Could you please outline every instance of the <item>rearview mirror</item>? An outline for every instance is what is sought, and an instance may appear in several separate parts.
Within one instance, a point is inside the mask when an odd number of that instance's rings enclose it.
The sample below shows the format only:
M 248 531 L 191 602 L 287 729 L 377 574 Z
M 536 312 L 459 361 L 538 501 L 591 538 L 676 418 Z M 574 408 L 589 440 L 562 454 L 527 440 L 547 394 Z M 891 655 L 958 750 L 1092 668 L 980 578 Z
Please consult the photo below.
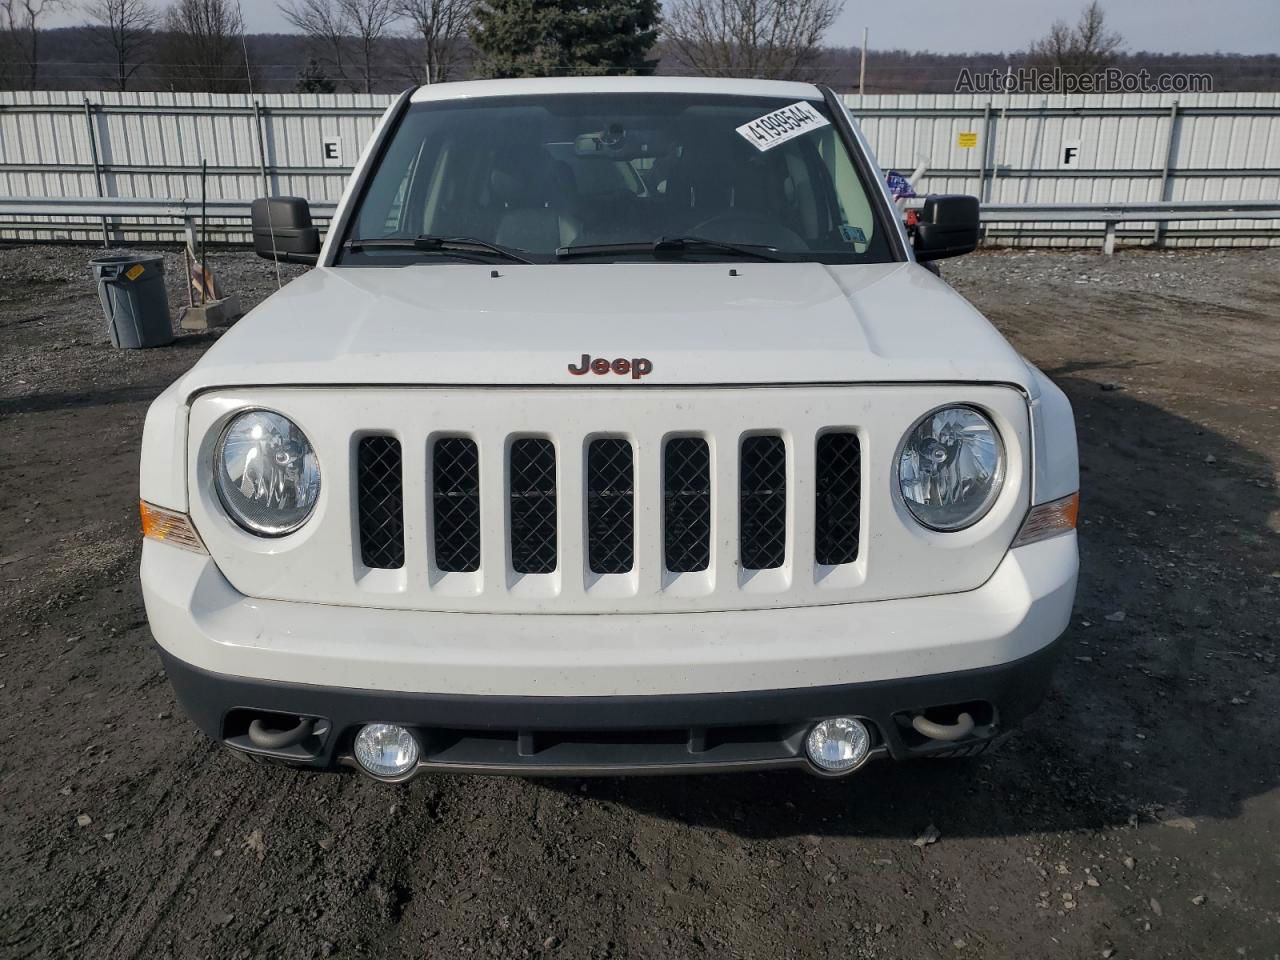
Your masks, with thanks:
M 266 197 L 254 200 L 251 207 L 251 222 L 255 253 L 262 257 L 283 262 L 313 265 L 317 262 L 321 244 L 318 229 L 313 225 L 307 200 L 295 197 Z
M 652 129 L 628 130 L 616 123 L 605 130 L 581 134 L 574 139 L 574 155 L 580 159 L 599 159 L 619 161 L 627 161 L 665 156 L 673 150 L 670 138 L 665 132 Z
M 980 209 L 977 197 L 963 195 L 934 195 L 927 197 L 920 211 L 915 228 L 914 250 L 918 261 L 930 261 L 967 254 L 977 248 L 979 237 Z

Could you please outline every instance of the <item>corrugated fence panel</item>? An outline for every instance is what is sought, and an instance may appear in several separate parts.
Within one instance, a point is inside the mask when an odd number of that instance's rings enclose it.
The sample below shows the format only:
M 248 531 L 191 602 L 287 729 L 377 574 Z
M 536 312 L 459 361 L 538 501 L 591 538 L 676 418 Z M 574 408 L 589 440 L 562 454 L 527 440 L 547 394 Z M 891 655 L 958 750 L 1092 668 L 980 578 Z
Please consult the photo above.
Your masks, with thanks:
M 1280 93 L 1166 95 L 881 95 L 845 98 L 885 168 L 908 172 L 926 166 L 919 192 L 969 193 L 1000 203 L 1084 203 L 1174 200 L 1266 200 L 1280 197 Z M 208 198 L 247 200 L 266 192 L 336 202 L 359 154 L 392 96 L 351 94 L 264 94 L 256 95 L 41 91 L 0 93 L 0 193 L 9 196 L 96 197 L 94 146 L 104 196 L 199 199 L 201 161 L 210 165 L 206 185 Z M 1280 234 L 1271 220 L 1167 223 L 1164 237 L 1173 244 L 1280 244 Z M 1103 224 L 1004 224 L 988 236 L 1020 243 L 1097 244 Z M 51 218 L 29 217 L 23 226 L 0 223 L 0 236 L 101 239 L 98 226 L 31 228 Z M 148 232 L 132 221 L 117 237 L 173 240 L 175 224 L 158 223 Z M 1155 223 L 1121 225 L 1121 237 L 1153 236 Z M 215 231 L 220 238 L 247 239 L 240 222 L 237 230 Z M 338 140 L 338 158 L 325 160 L 324 142 Z
M 0 93 L 0 194 L 11 196 L 98 196 L 90 129 L 95 137 L 103 196 L 198 200 L 201 193 L 201 161 L 207 162 L 206 194 L 209 199 L 247 200 L 267 192 L 305 196 L 316 201 L 336 201 L 361 149 L 393 97 L 355 94 L 264 94 L 260 95 L 41 91 Z M 101 229 L 22 229 L 0 225 L 0 237 L 21 238 L 101 239 Z M 155 231 L 139 230 L 140 222 L 133 220 L 115 236 L 141 240 L 174 239 L 176 224 L 165 220 Z M 244 222 L 210 219 L 211 235 L 245 241 Z M 326 163 L 321 147 L 327 138 L 339 138 L 337 165 Z M 30 223 L 50 223 L 51 217 L 28 217 Z M 234 231 L 215 231 L 218 225 L 237 227 Z
M 1165 95 L 884 95 L 845 98 L 885 168 L 908 173 L 924 162 L 929 170 L 916 188 L 922 193 L 963 192 L 997 203 L 1084 203 L 1201 200 L 1273 200 L 1280 197 L 1280 94 L 1269 93 Z M 1280 244 L 1275 221 L 1232 221 L 1174 222 L 1165 225 L 1165 242 L 1182 245 Z M 1097 245 L 1104 224 L 1025 223 L 989 231 L 989 236 L 1021 243 Z M 1152 238 L 1157 224 L 1121 224 L 1120 236 Z M 1063 162 L 1067 147 L 1075 147 L 1073 164 Z

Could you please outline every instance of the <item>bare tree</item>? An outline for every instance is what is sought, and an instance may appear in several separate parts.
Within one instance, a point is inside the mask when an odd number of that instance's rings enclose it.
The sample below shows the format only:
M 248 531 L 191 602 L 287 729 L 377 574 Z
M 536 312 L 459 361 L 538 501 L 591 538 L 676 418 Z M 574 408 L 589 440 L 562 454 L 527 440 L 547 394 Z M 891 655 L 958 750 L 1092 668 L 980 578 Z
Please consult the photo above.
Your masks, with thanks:
M 294 0 L 279 7 L 283 16 L 306 36 L 311 46 L 315 48 L 317 65 L 328 65 L 334 77 L 350 84 L 346 66 L 348 51 L 349 32 L 341 14 L 341 10 L 328 0 Z
M 0 84 L 36 90 L 39 77 L 39 42 L 42 20 L 49 14 L 66 6 L 68 0 L 0 0 Z
M 412 26 L 412 40 L 418 51 L 409 71 L 412 81 L 431 83 L 449 81 L 464 55 L 467 39 L 474 24 L 477 0 L 399 0 L 399 12 Z
M 1078 22 L 1073 26 L 1061 20 L 1055 22 L 1047 35 L 1031 45 L 1029 52 L 1031 61 L 1046 68 L 1059 68 L 1065 73 L 1081 74 L 1094 73 L 1113 62 L 1117 53 L 1122 49 L 1124 41 L 1120 34 L 1109 30 L 1106 25 L 1105 12 L 1097 0 L 1092 0 L 1082 11 Z
M 278 7 L 286 19 L 312 41 L 319 50 L 322 60 L 333 68 L 335 74 L 353 89 L 370 93 L 384 69 L 386 40 L 393 25 L 399 17 L 398 0 L 287 0 Z
M 677 0 L 666 7 L 664 35 L 682 60 L 702 74 L 710 76 L 797 79 L 807 75 L 820 54 L 819 42 L 843 9 L 843 0 Z
M 13 17 L 13 8 L 15 4 L 10 0 L 0 0 L 0 89 L 12 89 L 21 86 L 21 78 L 25 72 L 22 68 L 22 53 L 21 34 L 14 28 Z
M 171 89 L 210 92 L 242 92 L 248 89 L 250 81 L 242 49 L 243 22 L 237 0 L 177 0 L 166 12 L 164 23 L 165 32 L 159 73 Z
M 113 60 L 113 81 L 121 92 L 126 90 L 130 80 L 142 65 L 142 55 L 153 39 L 153 31 L 158 21 L 158 13 L 144 0 L 88 0 L 83 9 L 111 49 Z

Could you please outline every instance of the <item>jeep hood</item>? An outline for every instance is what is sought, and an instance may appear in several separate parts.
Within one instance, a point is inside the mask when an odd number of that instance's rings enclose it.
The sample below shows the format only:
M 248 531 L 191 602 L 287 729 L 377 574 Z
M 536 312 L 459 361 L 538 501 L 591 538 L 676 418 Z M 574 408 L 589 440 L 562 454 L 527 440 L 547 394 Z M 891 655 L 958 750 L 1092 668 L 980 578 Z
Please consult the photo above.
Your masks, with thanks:
M 293 281 L 246 316 L 187 374 L 179 388 L 189 396 L 210 387 L 266 385 L 379 385 L 606 386 L 639 389 L 655 386 L 690 385 L 959 381 L 1016 383 L 1034 391 L 1034 381 L 1022 359 L 968 302 L 922 266 L 906 263 L 836 266 L 808 263 L 743 263 L 649 263 L 529 265 L 424 264 L 400 267 L 318 268 Z M 586 354 L 593 358 L 649 358 L 653 371 L 640 380 L 617 374 L 574 376 L 568 369 Z

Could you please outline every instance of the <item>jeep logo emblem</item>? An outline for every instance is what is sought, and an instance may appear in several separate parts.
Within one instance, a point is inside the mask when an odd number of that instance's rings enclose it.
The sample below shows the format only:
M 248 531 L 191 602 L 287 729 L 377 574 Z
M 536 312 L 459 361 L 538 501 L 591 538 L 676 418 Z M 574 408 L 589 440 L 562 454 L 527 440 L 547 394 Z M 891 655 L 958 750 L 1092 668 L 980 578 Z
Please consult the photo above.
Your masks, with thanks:
M 583 376 L 589 372 L 602 376 L 611 372 L 617 375 L 624 376 L 630 374 L 631 378 L 637 380 L 652 372 L 653 366 L 650 360 L 642 357 L 633 359 L 619 358 L 610 361 L 604 358 L 593 358 L 584 352 L 578 365 L 568 364 L 568 371 L 575 376 Z

